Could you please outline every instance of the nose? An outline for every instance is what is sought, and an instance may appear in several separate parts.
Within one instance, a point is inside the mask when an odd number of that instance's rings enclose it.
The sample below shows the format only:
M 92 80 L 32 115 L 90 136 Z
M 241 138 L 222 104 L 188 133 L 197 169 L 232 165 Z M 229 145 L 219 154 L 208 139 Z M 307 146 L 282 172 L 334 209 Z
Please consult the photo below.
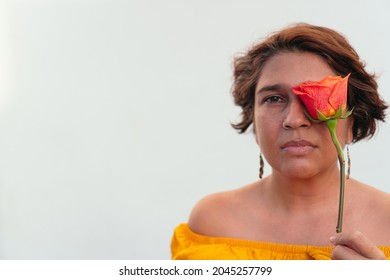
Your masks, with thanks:
M 306 115 L 304 110 L 305 110 L 304 106 L 297 96 L 292 96 L 288 106 L 286 109 L 286 115 L 283 122 L 282 126 L 286 129 L 307 128 L 311 126 L 311 122 L 310 121 Z

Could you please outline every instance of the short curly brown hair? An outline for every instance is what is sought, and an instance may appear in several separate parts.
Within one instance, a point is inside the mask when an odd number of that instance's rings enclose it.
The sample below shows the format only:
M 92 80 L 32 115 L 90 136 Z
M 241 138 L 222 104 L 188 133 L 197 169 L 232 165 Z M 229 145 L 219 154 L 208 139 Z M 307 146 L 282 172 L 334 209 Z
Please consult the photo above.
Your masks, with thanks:
M 234 80 L 232 90 L 235 104 L 241 107 L 242 111 L 241 116 L 241 121 L 231 125 L 240 133 L 244 133 L 253 122 L 254 110 L 254 95 L 257 82 L 265 62 L 274 55 L 283 51 L 290 51 L 309 52 L 321 56 L 328 65 L 340 76 L 345 76 L 350 73 L 348 88 L 348 108 L 353 108 L 352 116 L 354 121 L 353 126 L 353 143 L 365 138 L 371 138 L 375 133 L 377 126 L 377 121 L 385 121 L 387 105 L 378 93 L 378 86 L 376 80 L 376 75 L 367 73 L 365 69 L 365 63 L 361 61 L 358 55 L 344 36 L 333 30 L 325 27 L 311 25 L 304 23 L 300 23 L 288 27 L 267 37 L 266 39 L 250 48 L 248 52 L 234 59 Z

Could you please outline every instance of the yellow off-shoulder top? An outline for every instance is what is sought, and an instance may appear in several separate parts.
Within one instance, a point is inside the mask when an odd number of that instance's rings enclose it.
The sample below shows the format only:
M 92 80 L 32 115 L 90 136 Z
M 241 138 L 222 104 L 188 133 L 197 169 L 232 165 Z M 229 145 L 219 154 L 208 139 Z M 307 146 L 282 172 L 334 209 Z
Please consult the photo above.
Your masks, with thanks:
M 331 256 L 332 246 L 315 246 L 295 245 L 266 242 L 253 241 L 233 238 L 213 237 L 206 236 L 195 233 L 189 228 L 187 224 L 181 224 L 175 229 L 171 244 L 172 259 L 175 260 L 330 260 Z M 379 246 L 378 248 L 382 250 L 388 259 L 390 259 L 390 247 Z

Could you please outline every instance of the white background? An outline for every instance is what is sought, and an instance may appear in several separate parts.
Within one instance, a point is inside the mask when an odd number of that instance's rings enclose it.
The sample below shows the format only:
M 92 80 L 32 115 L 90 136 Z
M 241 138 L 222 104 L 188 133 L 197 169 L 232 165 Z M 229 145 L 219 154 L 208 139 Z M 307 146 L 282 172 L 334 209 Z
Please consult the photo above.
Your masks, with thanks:
M 230 95 L 232 58 L 238 53 L 244 51 L 255 41 L 289 24 L 300 21 L 331 27 L 346 35 L 370 70 L 380 74 L 380 93 L 390 102 L 390 16 L 390 1 L 376 1 L 304 1 L 222 0 L 218 1 L 84 0 L 10 0 L 0 2 L 0 259 L 170 259 L 170 237 L 175 226 L 186 221 L 193 204 L 206 194 L 239 187 L 257 179 L 258 165 L 258 149 L 251 134 L 238 135 L 229 125 L 238 118 L 239 110 L 234 106 Z M 390 126 L 380 125 L 379 134 L 371 140 L 356 144 L 351 147 L 353 177 L 389 192 L 388 171 Z

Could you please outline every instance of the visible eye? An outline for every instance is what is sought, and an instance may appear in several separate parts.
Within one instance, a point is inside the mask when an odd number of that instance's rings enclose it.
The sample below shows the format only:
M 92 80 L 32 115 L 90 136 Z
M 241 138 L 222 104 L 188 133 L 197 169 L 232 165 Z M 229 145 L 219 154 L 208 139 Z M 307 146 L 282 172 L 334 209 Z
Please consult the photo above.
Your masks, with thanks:
M 264 97 L 264 102 L 267 103 L 280 103 L 285 101 L 286 100 L 282 97 L 277 95 L 272 95 L 270 96 L 269 96 L 265 98 Z

